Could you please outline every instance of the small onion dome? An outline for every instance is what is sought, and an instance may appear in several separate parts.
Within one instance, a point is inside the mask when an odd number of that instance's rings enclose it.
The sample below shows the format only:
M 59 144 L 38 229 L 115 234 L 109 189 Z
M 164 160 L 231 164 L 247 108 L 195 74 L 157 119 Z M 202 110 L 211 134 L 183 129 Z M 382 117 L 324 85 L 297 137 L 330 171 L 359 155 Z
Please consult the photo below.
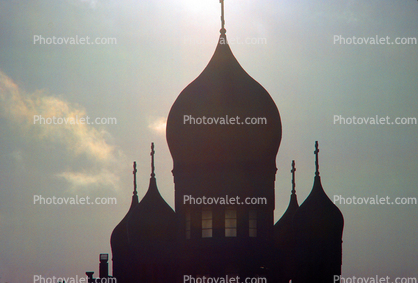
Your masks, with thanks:
M 125 216 L 120 222 L 114 229 L 111 235 L 111 240 L 110 238 L 113 257 L 113 258 L 117 257 L 118 254 L 122 252 L 122 254 L 125 252 L 128 246 L 128 242 L 127 227 L 126 227 L 128 219 L 130 215 L 134 209 L 138 204 L 138 197 L 135 193 L 132 197 L 132 202 L 129 210 Z
M 294 222 L 296 245 L 295 243 L 296 262 L 295 267 L 297 271 L 294 278 L 294 282 L 334 282 L 335 275 L 341 275 L 342 253 L 342 237 L 344 222 L 343 216 L 341 212 L 328 197 L 324 191 L 321 182 L 319 174 L 318 147 L 318 142 L 315 143 L 316 166 L 316 170 L 313 188 L 310 194 L 297 211 L 294 216 Z
M 134 188 L 131 205 L 126 215 L 115 228 L 112 233 L 110 241 L 111 243 L 113 265 L 113 274 L 118 280 L 122 282 L 127 271 L 129 267 L 130 254 L 128 240 L 127 229 L 127 225 L 128 219 L 130 215 L 134 209 L 138 204 L 138 199 L 136 187 L 136 162 L 134 162 L 134 172 L 133 170 L 134 178 Z
M 156 240 L 171 241 L 175 236 L 176 215 L 172 208 L 167 204 L 160 194 L 157 187 L 155 176 L 150 179 L 149 189 L 146 194 L 130 215 L 128 221 L 128 235 L 130 244 L 142 243 Z
M 293 217 L 299 207 L 295 187 L 295 172 L 296 170 L 294 161 L 292 161 L 292 184 L 293 186 L 289 204 L 287 209 L 281 218 L 276 223 L 274 226 L 274 235 L 276 266 L 275 265 L 276 279 L 282 279 L 277 282 L 289 282 L 293 277 L 295 270 L 295 236 L 293 224 Z
M 295 166 L 295 162 L 293 159 L 292 164 L 292 171 L 291 169 L 292 177 L 292 188 L 290 200 L 288 207 L 282 217 L 278 220 L 274 226 L 274 231 L 276 243 L 279 241 L 289 239 L 289 236 L 292 235 L 293 227 L 293 217 L 299 207 L 295 187 L 295 172 L 296 170 Z
M 219 41 L 214 54 L 206 67 L 201 74 L 182 91 L 174 103 L 170 111 L 167 122 L 166 135 L 170 151 L 174 161 L 174 171 L 177 165 L 236 163 L 241 162 L 248 163 L 275 164 L 275 158 L 280 144 L 282 131 L 280 116 L 276 105 L 267 91 L 242 68 L 232 53 L 227 41 L 225 33 L 221 31 Z M 266 118 L 259 124 L 244 124 L 246 118 L 260 118 Z M 206 122 L 202 121 L 205 116 Z M 192 118 L 196 119 L 194 124 Z
M 275 239 L 283 239 L 282 235 L 283 236 L 288 235 L 286 234 L 292 233 L 293 227 L 292 223 L 294 214 L 295 214 L 299 207 L 296 194 L 292 193 L 291 195 L 289 204 L 287 209 L 283 215 L 276 223 L 274 226 Z
M 152 160 L 151 165 L 152 171 L 148 190 L 141 202 L 137 205 L 129 216 L 127 226 L 129 245 L 137 249 L 145 250 L 149 247 L 151 250 L 159 245 L 152 245 L 152 243 L 165 242 L 172 242 L 176 236 L 176 215 L 172 208 L 167 204 L 158 191 L 154 170 L 154 145 L 152 142 L 151 152 Z M 165 248 L 163 245 L 159 248 Z M 148 256 L 152 256 L 149 253 Z
M 323 239 L 341 239 L 344 223 L 343 215 L 336 205 L 328 198 L 322 186 L 319 174 L 319 150 L 318 143 L 316 140 L 315 145 L 315 151 L 314 153 L 316 158 L 315 163 L 316 170 L 313 188 L 310 194 L 295 214 L 294 221 L 295 228 L 298 233 L 297 237 L 300 238 L 309 237 L 312 241 Z
M 319 175 L 315 176 L 313 188 L 311 192 L 307 198 L 298 209 L 294 216 L 294 225 L 300 237 L 308 237 L 313 240 L 318 239 L 341 238 L 344 224 L 344 219 L 342 214 L 338 207 L 331 201 L 324 191 Z

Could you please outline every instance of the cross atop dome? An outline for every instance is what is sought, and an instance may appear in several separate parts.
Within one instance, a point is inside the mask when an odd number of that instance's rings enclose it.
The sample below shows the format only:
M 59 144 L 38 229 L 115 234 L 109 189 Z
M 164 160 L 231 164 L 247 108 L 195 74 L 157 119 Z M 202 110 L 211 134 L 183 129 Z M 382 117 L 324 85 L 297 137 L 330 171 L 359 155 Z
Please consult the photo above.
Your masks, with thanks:
M 295 160 L 292 160 L 292 165 L 291 163 L 292 167 L 291 171 L 292 175 L 292 194 L 295 194 L 296 193 L 295 188 L 295 170 L 296 172 L 295 164 Z
M 221 28 L 220 32 L 221 34 L 225 34 L 226 32 L 226 30 L 224 26 L 225 26 L 224 11 L 224 0 L 220 0 L 221 6 Z
M 152 141 L 151 146 L 151 154 L 150 152 L 151 158 L 151 177 L 153 178 L 155 177 L 155 173 L 154 158 L 155 152 L 154 148 L 154 144 Z
M 133 171 L 134 179 L 133 183 L 134 185 L 134 189 L 133 194 L 136 195 L 137 195 L 137 190 L 136 175 L 137 171 L 136 167 L 136 163 L 134 160 L 133 165 Z
M 315 176 L 319 176 L 319 154 L 318 156 L 319 150 L 318 141 L 315 141 L 315 149 L 314 153 L 316 158 L 315 163 L 316 169 Z

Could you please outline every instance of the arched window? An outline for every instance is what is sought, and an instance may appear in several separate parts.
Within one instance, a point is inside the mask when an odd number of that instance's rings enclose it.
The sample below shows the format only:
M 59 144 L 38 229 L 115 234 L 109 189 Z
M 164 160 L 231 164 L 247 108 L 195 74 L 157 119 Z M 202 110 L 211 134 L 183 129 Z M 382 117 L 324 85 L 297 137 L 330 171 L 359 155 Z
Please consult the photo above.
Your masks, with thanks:
M 236 237 L 237 235 L 237 213 L 236 209 L 226 209 L 225 212 L 225 237 Z
M 208 238 L 212 237 L 212 225 L 213 223 L 212 210 L 208 209 L 203 209 L 202 212 L 202 238 Z

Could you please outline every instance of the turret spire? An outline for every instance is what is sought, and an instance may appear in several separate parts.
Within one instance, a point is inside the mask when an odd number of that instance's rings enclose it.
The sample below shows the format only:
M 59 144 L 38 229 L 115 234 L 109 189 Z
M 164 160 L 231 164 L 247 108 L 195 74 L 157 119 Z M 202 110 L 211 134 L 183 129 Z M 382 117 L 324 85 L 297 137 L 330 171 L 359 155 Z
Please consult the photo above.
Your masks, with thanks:
M 224 0 L 220 0 L 221 6 L 221 28 L 220 32 L 221 34 L 225 34 L 226 32 L 226 30 L 224 26 L 225 26 L 224 11 Z
M 155 177 L 155 173 L 154 158 L 155 152 L 154 148 L 154 144 L 152 141 L 151 146 L 151 155 L 150 153 L 151 157 L 151 177 L 153 178 Z
M 291 171 L 292 175 L 292 194 L 295 194 L 296 193 L 295 188 L 295 173 L 296 169 L 295 166 L 295 162 L 296 161 L 292 160 L 292 165 L 291 163 L 292 167 Z
M 134 189 L 133 194 L 136 195 L 137 195 L 137 190 L 136 175 L 137 171 L 136 167 L 136 163 L 134 160 L 133 165 L 133 169 L 134 181 L 133 179 Z
M 315 144 L 315 152 L 314 150 L 315 158 L 315 163 L 316 169 L 315 176 L 319 176 L 319 155 L 318 157 L 319 150 L 318 141 L 316 141 Z

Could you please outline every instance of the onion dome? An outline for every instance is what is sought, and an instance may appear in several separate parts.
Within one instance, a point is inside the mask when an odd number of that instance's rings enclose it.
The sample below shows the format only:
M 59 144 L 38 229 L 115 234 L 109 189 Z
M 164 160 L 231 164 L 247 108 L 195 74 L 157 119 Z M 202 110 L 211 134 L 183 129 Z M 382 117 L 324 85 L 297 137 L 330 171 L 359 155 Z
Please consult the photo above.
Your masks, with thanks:
M 110 242 L 111 242 L 113 266 L 113 274 L 118 280 L 122 278 L 126 271 L 129 264 L 129 251 L 127 229 L 127 221 L 130 215 L 134 209 L 138 204 L 138 199 L 136 181 L 136 175 L 137 171 L 136 166 L 136 161 L 133 164 L 134 172 L 133 170 L 134 178 L 134 188 L 131 205 L 128 212 L 125 216 L 112 232 Z M 121 282 L 124 280 L 120 280 Z
M 282 217 L 278 220 L 274 226 L 275 257 L 276 258 L 275 271 L 278 282 L 289 282 L 293 277 L 295 270 L 295 236 L 293 224 L 293 217 L 299 207 L 296 194 L 295 185 L 295 162 L 293 159 L 292 164 L 292 188 L 290 200 L 288 207 Z
M 341 238 L 344 222 L 343 215 L 339 209 L 329 198 L 326 194 L 322 186 L 319 174 L 319 166 L 318 155 L 319 151 L 318 146 L 318 142 L 316 142 L 316 148 L 315 152 L 316 158 L 316 170 L 313 188 L 310 194 L 297 211 L 294 217 L 294 221 L 298 231 L 309 231 L 310 237 L 319 238 L 328 238 L 333 236 L 337 236 Z
M 295 231 L 296 246 L 296 267 L 298 271 L 294 282 L 334 282 L 334 275 L 341 275 L 342 253 L 342 236 L 344 223 L 344 219 L 342 213 L 328 197 L 325 192 L 322 186 L 319 174 L 318 150 L 318 141 L 315 145 L 316 165 L 316 170 L 313 188 L 310 194 L 296 212 L 293 219 Z
M 275 164 L 275 158 L 280 144 L 282 131 L 280 116 L 276 105 L 267 91 L 243 69 L 234 56 L 230 48 L 225 33 L 223 15 L 221 34 L 215 51 L 210 61 L 201 74 L 182 91 L 172 106 L 167 121 L 166 136 L 170 151 L 174 161 L 174 172 L 177 166 L 199 164 L 237 163 L 239 162 Z M 245 124 L 251 122 L 251 117 L 254 124 Z
M 287 209 L 281 218 L 278 220 L 274 226 L 275 234 L 275 239 L 282 238 L 281 236 L 286 236 L 282 234 L 286 234 L 290 233 L 293 229 L 292 223 L 294 214 L 295 214 L 299 207 L 295 187 L 295 173 L 296 169 L 295 166 L 295 162 L 293 159 L 292 164 L 292 171 L 291 169 L 292 177 L 292 188 L 290 200 L 289 204 Z
M 175 239 L 176 227 L 176 215 L 172 208 L 166 203 L 158 191 L 154 170 L 154 145 L 152 142 L 152 150 L 151 154 L 152 158 L 152 171 L 148 190 L 146 194 L 139 204 L 137 205 L 129 216 L 127 226 L 129 242 L 130 247 L 139 248 L 146 250 L 152 242 L 164 241 L 169 242 Z

